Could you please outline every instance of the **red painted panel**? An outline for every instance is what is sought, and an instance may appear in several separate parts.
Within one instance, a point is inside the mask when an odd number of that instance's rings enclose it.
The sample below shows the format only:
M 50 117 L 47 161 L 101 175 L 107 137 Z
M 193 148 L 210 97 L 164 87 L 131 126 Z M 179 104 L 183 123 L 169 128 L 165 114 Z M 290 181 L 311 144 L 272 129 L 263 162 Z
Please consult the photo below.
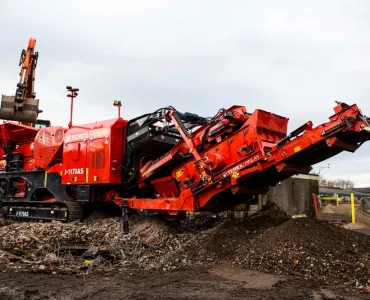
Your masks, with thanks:
M 36 136 L 34 144 L 34 155 L 35 163 L 36 167 L 39 167 L 45 169 L 50 165 L 53 160 L 57 159 L 61 160 L 61 153 L 60 149 L 63 143 L 64 137 L 64 129 L 61 127 L 46 127 L 40 129 Z
M 103 137 L 104 138 L 91 138 L 89 141 L 89 146 L 87 158 L 88 160 L 88 170 L 89 168 L 88 177 L 88 182 L 109 182 L 110 173 L 110 169 L 109 148 L 108 139 Z M 110 128 L 106 131 L 108 138 L 110 134 Z
M 77 141 L 69 142 L 65 143 L 63 151 L 63 157 L 62 180 L 62 184 L 77 184 L 86 183 L 86 143 L 88 142 L 81 140 L 83 141 Z
M 121 182 L 121 165 L 123 150 L 124 129 L 126 122 L 121 119 L 113 119 L 104 121 L 86 124 L 75 127 L 67 131 L 65 135 L 65 141 L 63 155 L 63 171 L 62 184 L 79 184 L 83 183 L 94 184 L 117 184 Z M 77 181 L 72 180 L 77 176 Z

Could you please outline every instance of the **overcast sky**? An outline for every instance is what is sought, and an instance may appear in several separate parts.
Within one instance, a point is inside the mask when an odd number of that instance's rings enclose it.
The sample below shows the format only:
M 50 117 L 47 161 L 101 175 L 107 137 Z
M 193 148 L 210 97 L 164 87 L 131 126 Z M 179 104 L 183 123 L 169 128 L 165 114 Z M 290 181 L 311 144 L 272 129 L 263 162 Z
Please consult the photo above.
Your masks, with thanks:
M 74 124 L 115 117 L 116 109 L 111 105 L 114 99 L 122 100 L 122 117 L 131 118 L 170 104 L 181 111 L 189 111 L 206 116 L 213 116 L 219 108 L 234 105 L 245 105 L 249 111 L 261 108 L 290 118 L 289 132 L 310 119 L 316 125 L 326 121 L 333 111 L 335 100 L 358 104 L 364 113 L 370 114 L 370 2 L 354 0 L 288 1 L 231 1 L 154 0 L 116 1 L 37 1 L 0 0 L 0 94 L 14 95 L 18 78 L 18 61 L 21 50 L 26 47 L 29 37 L 36 37 L 39 54 L 35 88 L 43 113 L 39 117 L 51 120 L 53 125 L 68 125 L 69 103 L 66 97 L 65 85 L 81 88 L 74 108 Z M 355 153 L 344 153 L 315 166 L 316 171 L 330 163 L 330 169 L 322 169 L 323 176 L 329 179 L 340 177 L 353 180 L 358 187 L 370 185 L 370 142 Z

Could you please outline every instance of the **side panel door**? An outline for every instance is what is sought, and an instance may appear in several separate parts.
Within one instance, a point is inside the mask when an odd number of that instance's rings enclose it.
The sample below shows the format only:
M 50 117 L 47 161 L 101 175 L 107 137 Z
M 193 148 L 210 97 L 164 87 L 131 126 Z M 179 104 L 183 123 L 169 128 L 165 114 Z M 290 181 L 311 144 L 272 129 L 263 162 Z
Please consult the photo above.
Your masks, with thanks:
M 86 141 L 75 141 L 64 144 L 63 157 L 62 180 L 62 184 L 78 184 L 85 183 L 87 178 L 86 177 L 86 151 L 87 153 Z
M 88 182 L 93 183 L 101 183 L 105 182 L 105 183 L 109 182 L 110 170 L 110 162 L 109 143 L 108 145 L 107 140 L 104 136 L 103 138 L 93 138 L 89 140 L 89 145 L 87 161 L 88 160 L 87 166 L 88 164 Z

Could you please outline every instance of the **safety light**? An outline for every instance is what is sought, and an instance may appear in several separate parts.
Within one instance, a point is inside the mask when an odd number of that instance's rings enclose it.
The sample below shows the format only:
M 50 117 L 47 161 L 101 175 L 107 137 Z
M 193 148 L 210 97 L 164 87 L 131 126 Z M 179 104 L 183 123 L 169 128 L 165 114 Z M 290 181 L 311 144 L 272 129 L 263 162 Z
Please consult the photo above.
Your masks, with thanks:
M 71 98 L 71 102 L 70 117 L 70 121 L 68 125 L 70 129 L 73 125 L 72 125 L 73 107 L 73 102 L 74 98 L 78 96 L 79 89 L 78 88 L 74 88 L 71 86 L 66 86 L 66 88 L 69 93 L 67 96 L 67 97 Z
M 122 105 L 121 102 L 122 101 L 116 100 L 115 99 L 113 105 L 117 107 L 118 109 L 118 118 L 120 118 L 120 110 Z

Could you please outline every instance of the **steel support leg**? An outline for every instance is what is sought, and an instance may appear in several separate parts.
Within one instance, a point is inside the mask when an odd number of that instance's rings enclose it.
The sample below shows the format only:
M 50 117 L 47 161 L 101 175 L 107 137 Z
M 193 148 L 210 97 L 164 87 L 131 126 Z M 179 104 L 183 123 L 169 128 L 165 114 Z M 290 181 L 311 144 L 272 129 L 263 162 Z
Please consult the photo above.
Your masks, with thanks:
M 129 208 L 127 201 L 123 200 L 122 203 L 122 212 L 123 232 L 124 234 L 128 234 L 129 232 L 129 228 L 128 211 L 128 206 Z

